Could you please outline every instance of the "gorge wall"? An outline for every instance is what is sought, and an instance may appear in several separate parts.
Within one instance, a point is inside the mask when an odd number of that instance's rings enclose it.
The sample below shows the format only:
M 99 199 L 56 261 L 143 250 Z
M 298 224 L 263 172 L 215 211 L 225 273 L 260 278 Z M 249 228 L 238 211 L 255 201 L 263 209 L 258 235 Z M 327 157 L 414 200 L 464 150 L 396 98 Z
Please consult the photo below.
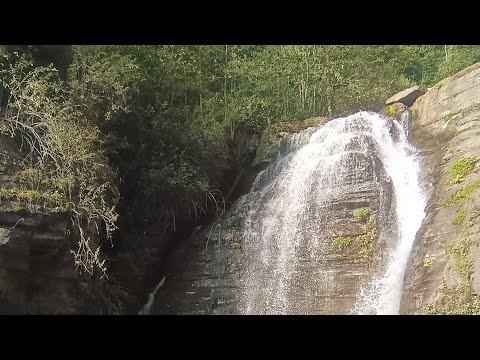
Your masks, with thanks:
M 472 168 L 469 161 L 464 161 L 462 166 L 466 171 L 466 175 L 456 179 L 451 171 L 453 164 L 462 165 L 462 159 L 479 160 L 480 150 L 480 64 L 476 64 L 438 84 L 417 100 L 411 108 L 412 118 L 412 133 L 415 144 L 421 152 L 422 180 L 424 188 L 429 190 L 430 198 L 426 211 L 427 215 L 417 235 L 407 270 L 401 309 L 402 314 L 444 314 L 455 313 L 472 314 L 480 312 L 480 302 L 478 298 L 480 291 L 480 225 L 478 217 L 478 210 L 480 206 L 480 194 L 479 190 L 480 167 L 477 162 Z

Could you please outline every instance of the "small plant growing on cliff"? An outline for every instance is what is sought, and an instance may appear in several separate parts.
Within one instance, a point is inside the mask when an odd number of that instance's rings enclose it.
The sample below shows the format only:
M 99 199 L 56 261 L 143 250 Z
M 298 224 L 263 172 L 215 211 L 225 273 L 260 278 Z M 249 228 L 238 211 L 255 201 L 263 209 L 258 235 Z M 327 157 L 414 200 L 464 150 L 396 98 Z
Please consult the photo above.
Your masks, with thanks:
M 350 237 L 337 237 L 332 241 L 332 245 L 336 246 L 337 248 L 341 250 L 344 249 L 349 246 L 352 242 L 352 238 Z
M 453 223 L 457 225 L 460 225 L 464 221 L 466 216 L 466 212 L 465 208 L 461 208 L 456 212 L 455 217 Z
M 353 215 L 356 220 L 362 220 L 366 218 L 370 215 L 370 211 L 368 207 L 362 207 L 364 208 L 360 208 L 353 211 Z
M 462 276 L 465 280 L 469 280 L 473 272 L 473 268 L 474 266 L 472 261 L 468 259 L 469 251 L 469 242 L 460 242 L 453 246 L 448 247 L 447 251 L 453 262 L 454 267 L 458 274 Z
M 396 106 L 393 105 L 389 105 L 385 110 L 385 114 L 389 117 L 394 117 L 397 111 L 397 110 Z
M 8 134 L 8 126 L 5 125 L 7 124 L 1 123 L 0 124 L 0 134 L 4 135 Z
M 451 197 L 444 201 L 443 205 L 448 207 L 449 206 L 453 204 L 457 204 L 469 197 L 480 187 L 480 179 L 470 183 L 459 190 L 453 195 Z
M 25 191 L 25 197 L 30 200 L 34 200 L 40 198 L 41 194 L 38 191 L 29 189 L 30 190 Z
M 444 114 L 441 118 L 444 122 L 446 122 L 451 119 L 454 115 L 455 114 L 451 113 L 448 112 Z
M 459 284 L 451 288 L 447 286 L 446 282 L 444 281 L 441 286 L 436 291 L 444 296 L 437 305 L 431 304 L 426 304 L 422 306 L 423 313 L 426 315 L 475 315 L 480 313 L 480 299 L 477 295 L 472 295 L 472 285 L 471 281 Z
M 465 176 L 466 176 L 472 172 L 476 164 L 476 160 L 472 158 L 466 157 L 462 157 L 454 163 L 451 167 L 450 172 L 453 177 L 451 181 L 452 184 L 457 184 L 463 182 Z
M 422 305 L 422 310 L 423 314 L 428 315 L 435 315 L 437 312 L 434 305 L 432 304 L 424 304 L 426 305 Z
M 426 267 L 430 267 L 432 265 L 433 261 L 432 259 L 426 259 L 426 257 L 423 261 L 423 266 Z

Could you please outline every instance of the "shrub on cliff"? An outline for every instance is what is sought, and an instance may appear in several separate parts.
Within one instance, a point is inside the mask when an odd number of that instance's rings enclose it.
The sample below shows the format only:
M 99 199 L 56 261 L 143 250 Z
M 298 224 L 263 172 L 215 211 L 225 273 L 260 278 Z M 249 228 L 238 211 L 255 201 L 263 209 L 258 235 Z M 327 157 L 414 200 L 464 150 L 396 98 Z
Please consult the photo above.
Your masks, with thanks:
M 80 236 L 78 249 L 74 251 L 75 263 L 81 270 L 91 273 L 97 268 L 105 272 L 104 262 L 100 259 L 99 248 L 92 245 L 86 231 L 87 224 L 94 224 L 98 231 L 109 239 L 116 228 L 115 224 L 117 217 L 115 206 L 118 200 L 118 193 L 116 182 L 117 175 L 108 163 L 102 147 L 99 129 L 83 109 L 89 105 L 82 102 L 63 86 L 58 76 L 58 72 L 53 66 L 36 67 L 24 56 L 6 54 L 2 59 L 5 65 L 0 69 L 0 84 L 4 89 L 8 99 L 1 118 L 2 126 L 12 137 L 16 138 L 20 147 L 27 151 L 22 164 L 23 169 L 13 176 L 18 178 L 19 189 L 9 189 L 18 197 L 24 195 L 32 201 L 43 199 L 44 205 L 69 210 L 73 224 L 79 231 Z M 37 194 L 34 200 L 32 194 Z

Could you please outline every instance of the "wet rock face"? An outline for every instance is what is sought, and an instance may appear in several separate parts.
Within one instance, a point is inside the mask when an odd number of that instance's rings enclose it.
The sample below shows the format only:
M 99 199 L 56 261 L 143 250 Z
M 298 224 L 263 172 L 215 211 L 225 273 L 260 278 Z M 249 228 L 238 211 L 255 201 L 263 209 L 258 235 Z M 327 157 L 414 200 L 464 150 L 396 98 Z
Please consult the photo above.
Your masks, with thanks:
M 66 215 L 47 211 L 40 212 L 27 203 L 7 201 L 0 198 L 0 314 L 52 314 L 61 313 L 66 314 L 79 312 L 78 284 L 74 270 L 74 266 L 70 248 L 65 239 L 65 231 L 67 227 Z M 13 185 L 10 176 L 16 169 L 16 165 L 21 158 L 8 137 L 0 136 L 0 187 L 8 188 Z
M 462 157 L 479 159 L 480 150 L 480 65 L 476 64 L 456 75 L 441 82 L 417 100 L 411 109 L 412 117 L 412 134 L 414 143 L 421 152 L 423 186 L 430 196 L 425 219 L 417 235 L 407 269 L 401 308 L 401 313 L 408 314 L 435 313 L 474 313 L 475 296 L 480 294 L 480 260 L 478 246 L 480 239 L 479 220 L 475 213 L 480 207 L 480 190 L 474 190 L 457 204 L 445 205 L 445 201 L 450 198 L 458 191 L 480 179 L 480 163 L 476 163 L 473 171 L 464 177 L 462 182 L 455 183 L 449 169 Z M 465 215 L 463 221 L 456 216 L 463 211 Z
M 352 306 L 361 287 L 386 260 L 386 255 L 396 238 L 395 198 L 391 183 L 386 175 L 381 162 L 375 155 L 357 151 L 353 142 L 341 165 L 336 167 L 338 182 L 322 177 L 321 168 L 313 172 L 297 194 L 303 207 L 297 209 L 294 196 L 291 204 L 279 204 L 280 194 L 278 176 L 291 164 L 294 151 L 273 163 L 258 176 L 251 192 L 243 196 L 217 221 L 186 241 L 170 258 L 164 285 L 157 294 L 153 313 L 162 314 L 345 314 Z M 360 208 L 369 208 L 369 214 L 361 218 L 354 218 L 353 211 Z M 272 224 L 265 219 L 277 211 Z M 304 137 L 303 144 L 308 141 L 311 134 Z M 347 243 L 342 245 L 342 237 Z

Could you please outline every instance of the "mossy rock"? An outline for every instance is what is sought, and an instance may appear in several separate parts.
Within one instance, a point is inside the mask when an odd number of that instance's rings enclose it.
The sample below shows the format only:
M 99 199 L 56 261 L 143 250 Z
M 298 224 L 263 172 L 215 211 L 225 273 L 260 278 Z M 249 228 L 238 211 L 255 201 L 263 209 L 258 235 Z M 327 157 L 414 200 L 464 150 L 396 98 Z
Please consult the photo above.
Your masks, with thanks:
M 262 135 L 256 150 L 256 155 L 251 166 L 254 167 L 261 164 L 267 164 L 274 160 L 281 146 L 283 140 L 287 138 L 291 134 L 302 131 L 310 127 L 321 126 L 327 123 L 330 119 L 326 117 L 315 117 L 313 118 L 309 118 L 305 120 L 297 122 L 280 122 L 272 124 L 266 129 Z
M 389 105 L 382 110 L 381 113 L 386 116 L 391 118 L 395 118 L 396 120 L 400 120 L 403 113 L 403 112 L 408 110 L 407 106 L 401 103 L 396 103 Z

